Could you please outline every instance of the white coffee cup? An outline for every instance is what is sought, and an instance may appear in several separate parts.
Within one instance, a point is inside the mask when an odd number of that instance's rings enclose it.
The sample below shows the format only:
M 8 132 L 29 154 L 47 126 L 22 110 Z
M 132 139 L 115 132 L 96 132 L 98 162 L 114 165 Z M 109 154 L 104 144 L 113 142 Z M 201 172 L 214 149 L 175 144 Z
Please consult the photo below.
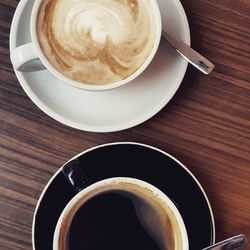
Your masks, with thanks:
M 189 246 L 187 232 L 182 218 L 178 210 L 174 204 L 164 193 L 154 186 L 144 181 L 135 178 L 117 177 L 102 180 L 87 187 L 74 196 L 66 206 L 60 216 L 55 229 L 53 243 L 53 250 L 62 250 L 67 249 L 68 239 L 67 237 L 70 225 L 73 218 L 79 208 L 92 198 L 103 193 L 112 192 L 122 193 L 126 192 L 131 197 L 136 197 L 135 200 L 139 206 L 133 205 L 138 208 L 137 213 L 143 222 L 149 230 L 152 237 L 161 247 L 162 249 L 166 249 L 166 232 L 168 224 L 164 222 L 166 221 L 165 215 L 171 216 L 170 221 L 174 220 L 174 230 L 178 231 L 178 246 L 174 250 L 188 250 Z M 159 211 L 159 204 L 164 209 Z M 166 214 L 161 213 L 161 211 L 166 211 Z
M 112 83 L 99 85 L 83 83 L 68 78 L 56 69 L 48 60 L 45 56 L 39 44 L 37 33 L 37 17 L 39 13 L 39 9 L 41 4 L 44 0 L 35 0 L 32 10 L 30 22 L 31 42 L 20 46 L 11 51 L 11 56 L 10 54 L 11 61 L 15 70 L 20 71 L 37 71 L 42 69 L 46 69 L 50 72 L 57 78 L 66 83 L 79 88 L 87 90 L 106 90 L 115 88 L 126 84 L 130 82 L 141 74 L 148 66 L 150 64 L 156 53 L 160 43 L 162 28 L 162 23 L 161 16 L 158 5 L 157 0 L 151 0 L 154 7 L 153 9 L 156 19 L 156 36 L 154 45 L 149 55 L 144 63 L 132 74 L 126 78 L 122 80 Z

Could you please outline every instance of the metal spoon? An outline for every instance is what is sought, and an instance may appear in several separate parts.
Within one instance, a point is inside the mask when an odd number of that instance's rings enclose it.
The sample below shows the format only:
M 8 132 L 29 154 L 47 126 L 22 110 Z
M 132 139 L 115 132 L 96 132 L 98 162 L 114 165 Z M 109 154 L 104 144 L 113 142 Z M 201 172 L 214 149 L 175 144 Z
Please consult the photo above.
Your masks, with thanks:
M 205 74 L 209 74 L 213 70 L 215 66 L 207 59 L 193 49 L 181 40 L 169 32 L 167 31 L 162 31 L 162 35 L 175 50 L 181 55 L 189 62 L 195 67 L 203 73 Z
M 231 250 L 240 248 L 246 245 L 247 244 L 247 240 L 244 234 L 240 234 L 233 237 L 232 237 L 220 242 L 206 248 L 202 249 L 203 250 Z

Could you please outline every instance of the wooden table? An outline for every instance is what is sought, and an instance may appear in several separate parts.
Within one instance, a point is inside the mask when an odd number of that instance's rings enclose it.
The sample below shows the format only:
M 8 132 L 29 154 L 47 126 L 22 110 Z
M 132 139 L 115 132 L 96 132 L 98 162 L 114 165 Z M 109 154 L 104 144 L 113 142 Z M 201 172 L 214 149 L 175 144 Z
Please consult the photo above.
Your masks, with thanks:
M 178 92 L 167 106 L 158 114 L 143 124 L 131 129 L 120 132 L 103 134 L 79 131 L 65 126 L 50 118 L 35 106 L 23 91 L 15 76 L 9 58 L 9 34 L 11 21 L 18 1 L 14 0 L 0 0 L 0 246 L 0 250 L 31 249 L 31 235 L 32 219 L 35 206 L 43 188 L 51 177 L 64 162 L 76 154 L 93 146 L 104 143 L 118 141 L 137 141 L 158 147 L 172 154 L 185 164 L 192 171 L 202 184 L 211 202 L 216 221 L 217 241 L 238 233 L 245 233 L 250 241 L 250 87 L 250 31 L 250 0 L 182 0 L 185 9 L 190 23 L 193 47 L 209 58 L 216 66 L 215 70 L 210 76 L 204 76 L 190 66 Z

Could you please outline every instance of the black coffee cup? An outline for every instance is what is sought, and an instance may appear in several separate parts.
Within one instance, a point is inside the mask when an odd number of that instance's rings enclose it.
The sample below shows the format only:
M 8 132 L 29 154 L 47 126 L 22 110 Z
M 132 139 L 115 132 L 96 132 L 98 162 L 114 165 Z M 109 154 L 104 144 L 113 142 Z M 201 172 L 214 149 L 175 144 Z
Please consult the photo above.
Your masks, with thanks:
M 178 210 L 171 200 L 160 190 L 151 184 L 135 178 L 121 177 L 110 178 L 99 181 L 90 185 L 84 174 L 80 165 L 76 159 L 63 167 L 63 172 L 65 176 L 75 190 L 76 194 L 65 207 L 60 216 L 55 229 L 53 243 L 53 250 L 73 250 L 84 249 L 88 250 L 107 249 L 127 249 L 131 246 L 138 246 L 137 249 L 167 249 L 188 250 L 189 248 L 187 232 L 182 218 Z

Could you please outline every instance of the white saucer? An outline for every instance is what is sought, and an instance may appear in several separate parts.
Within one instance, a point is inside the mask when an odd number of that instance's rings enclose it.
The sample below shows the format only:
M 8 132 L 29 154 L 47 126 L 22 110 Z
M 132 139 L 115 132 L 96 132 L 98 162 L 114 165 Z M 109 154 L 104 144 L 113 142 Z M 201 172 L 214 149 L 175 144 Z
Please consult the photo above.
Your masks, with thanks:
M 145 121 L 150 118 L 162 109 L 170 100 L 178 89 L 185 74 L 187 66 L 187 62 L 180 57 L 166 42 L 162 40 L 160 47 L 152 63 L 141 76 L 132 82 L 122 87 L 107 91 L 100 91 L 96 92 L 79 89 L 69 86 L 58 80 L 46 70 L 38 72 L 26 73 L 15 71 L 17 77 L 25 92 L 38 107 L 51 117 L 60 122 L 71 127 L 86 131 L 101 132 L 109 132 L 123 130 L 137 125 Z M 163 29 L 167 29 L 183 40 L 190 45 L 190 34 L 188 22 L 183 8 L 179 0 L 158 0 L 162 16 L 163 24 Z M 17 8 L 12 22 L 10 36 L 10 51 L 16 47 L 31 41 L 29 27 L 30 15 L 34 0 L 21 0 Z

